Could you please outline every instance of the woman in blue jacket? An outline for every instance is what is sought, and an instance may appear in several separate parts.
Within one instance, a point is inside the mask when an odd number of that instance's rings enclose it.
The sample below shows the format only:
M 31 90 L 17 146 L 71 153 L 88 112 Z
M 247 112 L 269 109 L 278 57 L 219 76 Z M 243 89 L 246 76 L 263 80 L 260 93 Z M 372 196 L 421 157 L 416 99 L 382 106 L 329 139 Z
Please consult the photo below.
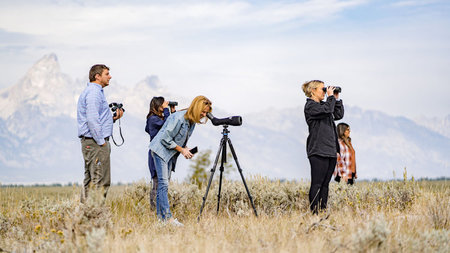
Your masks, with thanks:
M 150 103 L 150 107 L 149 112 L 147 118 L 145 130 L 150 136 L 150 141 L 155 137 L 167 119 L 170 115 L 168 107 L 169 101 L 165 101 L 163 97 L 153 97 Z M 148 157 L 148 164 L 151 175 L 153 185 L 152 189 L 150 193 L 150 205 L 152 208 L 156 208 L 156 199 L 157 183 L 158 183 L 156 171 L 152 155 L 151 156 L 151 151 L 149 148 Z
M 168 198 L 168 182 L 170 165 L 181 153 L 186 159 L 190 159 L 194 156 L 186 145 L 197 123 L 206 123 L 207 119 L 206 114 L 212 111 L 212 104 L 210 100 L 203 96 L 197 96 L 186 110 L 179 111 L 172 114 L 166 121 L 161 129 L 155 137 L 150 143 L 150 148 L 154 161 L 158 179 L 158 183 L 156 203 L 157 215 L 160 220 L 169 222 L 171 224 L 179 226 L 183 226 L 183 224 L 173 218 L 170 209 Z
M 305 118 L 308 126 L 309 134 L 306 145 L 308 158 L 311 166 L 311 185 L 309 194 L 310 206 L 311 211 L 317 214 L 320 209 L 324 210 L 327 206 L 329 183 L 336 165 L 337 157 L 337 153 L 339 153 L 339 148 L 338 137 L 334 121 L 342 119 L 344 115 L 344 107 L 341 100 L 339 100 L 339 93 L 334 92 L 335 87 L 330 86 L 326 89 L 323 82 L 318 80 L 313 80 L 303 84 L 302 88 L 306 96 L 308 97 L 304 108 Z M 327 100 L 323 101 L 325 97 L 325 93 L 327 93 Z

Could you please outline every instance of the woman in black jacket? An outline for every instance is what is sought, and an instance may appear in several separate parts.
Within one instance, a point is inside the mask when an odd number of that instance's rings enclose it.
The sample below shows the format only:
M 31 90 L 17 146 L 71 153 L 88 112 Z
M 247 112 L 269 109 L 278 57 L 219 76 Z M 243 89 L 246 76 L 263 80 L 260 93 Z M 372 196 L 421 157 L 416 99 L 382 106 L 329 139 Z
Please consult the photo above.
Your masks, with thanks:
M 344 114 L 344 108 L 341 100 L 339 100 L 339 93 L 334 92 L 335 87 L 330 86 L 324 89 L 324 82 L 316 80 L 303 83 L 302 88 L 306 96 L 308 97 L 304 108 L 305 118 L 308 125 L 309 133 L 306 146 L 308 158 L 311 166 L 311 185 L 309 194 L 310 206 L 313 213 L 317 214 L 320 209 L 326 209 L 327 205 L 329 187 L 329 183 L 336 165 L 337 154 L 339 150 L 338 138 L 334 121 L 342 119 Z M 327 92 L 327 98 L 325 102 L 323 100 Z

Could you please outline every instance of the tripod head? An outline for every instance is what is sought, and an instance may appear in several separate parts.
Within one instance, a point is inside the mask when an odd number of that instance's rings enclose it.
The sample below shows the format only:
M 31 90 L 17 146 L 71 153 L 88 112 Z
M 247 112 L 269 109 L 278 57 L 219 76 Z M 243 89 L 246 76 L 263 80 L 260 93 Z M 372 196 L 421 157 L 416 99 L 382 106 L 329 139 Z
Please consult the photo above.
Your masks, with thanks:
M 230 134 L 230 130 L 228 129 L 228 125 L 223 125 L 223 130 L 222 135 L 224 135 L 224 136 L 228 135 L 229 132 Z

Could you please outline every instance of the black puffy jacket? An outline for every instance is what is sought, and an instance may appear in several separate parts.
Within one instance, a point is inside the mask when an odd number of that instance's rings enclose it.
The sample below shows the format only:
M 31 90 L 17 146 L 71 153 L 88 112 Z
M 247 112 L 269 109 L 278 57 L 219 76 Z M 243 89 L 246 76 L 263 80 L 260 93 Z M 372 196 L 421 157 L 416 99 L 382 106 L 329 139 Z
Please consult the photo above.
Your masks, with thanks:
M 304 109 L 305 117 L 309 131 L 306 147 L 308 157 L 315 155 L 326 157 L 337 157 L 337 153 L 339 153 L 339 146 L 336 125 L 333 121 L 342 119 L 344 115 L 344 107 L 342 101 L 337 101 L 334 96 L 329 96 L 324 103 L 324 101 L 317 102 L 309 98 L 308 97 Z

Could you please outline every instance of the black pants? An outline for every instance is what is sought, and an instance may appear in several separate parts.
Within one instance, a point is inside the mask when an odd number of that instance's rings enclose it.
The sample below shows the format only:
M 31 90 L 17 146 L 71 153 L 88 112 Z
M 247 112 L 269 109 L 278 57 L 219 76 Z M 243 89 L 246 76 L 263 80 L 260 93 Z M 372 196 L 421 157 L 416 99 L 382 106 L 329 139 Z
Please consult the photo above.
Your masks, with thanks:
M 330 181 L 337 162 L 336 158 L 324 157 L 314 155 L 314 156 L 309 157 L 311 168 L 311 185 L 309 195 L 310 204 L 310 208 L 313 213 L 318 213 L 320 204 L 320 209 L 326 209 L 327 205 L 329 186 Z
M 349 185 L 353 185 L 354 183 L 354 181 L 356 173 L 352 173 L 351 179 L 350 177 L 347 182 Z
M 354 181 L 356 173 L 352 173 L 352 174 L 351 178 L 348 178 L 347 183 L 347 184 L 352 185 L 354 184 Z M 339 183 L 341 179 L 342 178 L 338 175 L 336 175 L 335 180 L 335 181 Z

